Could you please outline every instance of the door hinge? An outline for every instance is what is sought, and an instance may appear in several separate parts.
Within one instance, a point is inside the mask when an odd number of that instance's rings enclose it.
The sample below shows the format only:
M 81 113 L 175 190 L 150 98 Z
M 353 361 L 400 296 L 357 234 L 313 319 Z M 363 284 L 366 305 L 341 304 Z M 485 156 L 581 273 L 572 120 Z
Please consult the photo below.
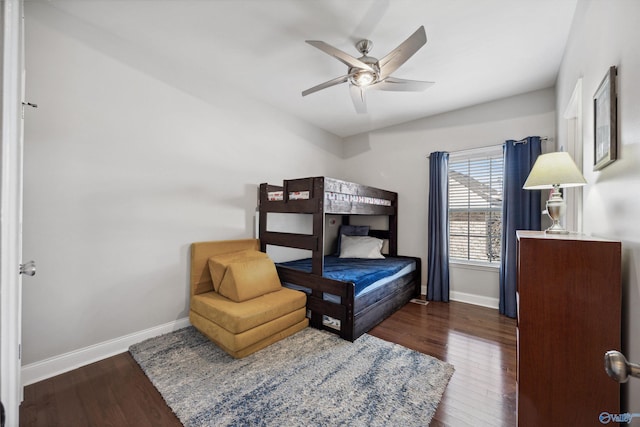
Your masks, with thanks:
M 19 344 L 18 347 L 18 360 L 21 360 L 21 344 Z
M 19 274 L 21 274 L 29 276 L 34 276 L 36 273 L 36 267 L 35 262 L 32 260 L 26 263 L 22 264 L 19 265 Z

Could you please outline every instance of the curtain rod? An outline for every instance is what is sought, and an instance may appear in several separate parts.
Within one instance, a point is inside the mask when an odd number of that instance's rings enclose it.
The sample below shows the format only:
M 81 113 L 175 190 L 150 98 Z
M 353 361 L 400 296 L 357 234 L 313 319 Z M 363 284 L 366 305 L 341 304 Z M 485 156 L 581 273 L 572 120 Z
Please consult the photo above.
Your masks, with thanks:
M 521 144 L 526 144 L 527 142 L 527 138 L 522 138 L 524 139 L 514 141 L 513 143 L 514 145 Z M 540 137 L 541 142 L 549 141 L 552 138 L 546 137 Z
M 491 146 L 478 147 L 467 149 L 452 151 L 448 152 L 451 154 L 462 153 L 467 151 L 478 150 L 488 149 L 489 148 L 502 147 L 504 143 L 500 143 L 502 144 L 489 145 Z M 513 143 L 514 145 L 521 144 L 526 144 L 527 142 L 527 138 L 522 138 L 524 139 L 514 141 Z M 552 138 L 548 137 L 544 136 L 546 137 L 540 137 L 541 142 L 552 141 Z M 427 158 L 430 158 L 430 155 L 428 155 Z

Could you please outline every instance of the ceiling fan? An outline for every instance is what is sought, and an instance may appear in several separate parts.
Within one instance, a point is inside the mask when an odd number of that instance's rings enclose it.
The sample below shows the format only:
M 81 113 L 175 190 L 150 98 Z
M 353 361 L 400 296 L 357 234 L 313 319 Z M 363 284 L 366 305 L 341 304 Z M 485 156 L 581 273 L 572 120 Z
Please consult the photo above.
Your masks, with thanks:
M 368 56 L 373 44 L 370 40 L 361 40 L 356 44 L 356 48 L 363 56 L 356 58 L 322 41 L 309 40 L 305 42 L 334 57 L 348 66 L 347 74 L 333 79 L 313 87 L 302 92 L 302 97 L 323 89 L 343 83 L 349 82 L 351 98 L 357 113 L 362 114 L 366 113 L 365 91 L 371 88 L 390 91 L 424 91 L 435 83 L 433 82 L 401 79 L 390 76 L 394 72 L 428 42 L 423 25 L 407 39 L 383 58 L 378 59 Z

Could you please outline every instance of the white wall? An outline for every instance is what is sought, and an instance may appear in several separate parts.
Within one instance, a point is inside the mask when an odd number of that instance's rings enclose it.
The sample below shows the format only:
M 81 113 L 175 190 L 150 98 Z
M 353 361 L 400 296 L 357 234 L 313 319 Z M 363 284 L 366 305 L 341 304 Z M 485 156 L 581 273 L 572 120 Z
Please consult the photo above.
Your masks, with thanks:
M 26 63 L 28 76 L 27 99 L 40 105 L 37 110 L 28 110 L 25 124 L 24 255 L 38 262 L 38 273 L 24 285 L 23 364 L 29 364 L 188 316 L 188 247 L 194 241 L 251 237 L 259 182 L 279 183 L 284 178 L 318 175 L 338 176 L 342 148 L 340 139 L 302 124 L 252 100 L 239 98 L 227 82 L 219 84 L 194 70 L 188 80 L 169 72 L 171 68 L 152 53 L 138 52 L 92 28 L 59 13 L 45 3 L 26 2 Z
M 582 76 L 583 98 L 583 168 L 585 177 L 589 184 L 584 188 L 583 219 L 585 233 L 623 241 L 623 350 L 629 360 L 640 363 L 640 253 L 640 128 L 640 87 L 637 82 L 640 77 L 640 3 L 636 0 L 583 0 L 578 3 L 574 23 L 557 82 L 557 111 L 563 112 L 571 96 L 576 81 Z M 592 97 L 608 69 L 612 64 L 618 67 L 618 87 L 619 159 L 601 171 L 593 172 L 593 116 Z M 630 380 L 623 388 L 627 394 L 623 410 L 640 412 L 640 380 Z M 567 132 L 567 127 L 559 113 L 558 120 L 558 133 L 561 143 Z
M 520 139 L 527 136 L 536 135 L 553 137 L 555 133 L 555 94 L 553 89 L 546 89 L 423 119 L 371 133 L 350 138 L 346 141 L 345 152 L 348 157 L 343 175 L 347 179 L 399 193 L 399 254 L 421 256 L 423 265 L 423 293 L 425 290 L 427 259 L 428 154 L 434 151 L 454 151 L 500 144 L 509 139 Z M 452 298 L 497 306 L 498 292 L 498 272 L 494 269 L 480 268 L 470 276 L 466 267 L 463 271 L 452 264 L 451 273 L 451 286 Z M 472 282 L 466 279 L 473 277 Z

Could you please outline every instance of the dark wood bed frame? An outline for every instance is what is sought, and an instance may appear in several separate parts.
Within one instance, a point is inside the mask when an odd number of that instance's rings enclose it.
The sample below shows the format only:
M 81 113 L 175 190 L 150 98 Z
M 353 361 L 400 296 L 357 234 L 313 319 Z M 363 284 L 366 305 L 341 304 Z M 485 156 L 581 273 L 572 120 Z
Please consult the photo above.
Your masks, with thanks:
M 261 183 L 259 193 L 259 238 L 262 251 L 266 251 L 267 245 L 304 249 L 312 251 L 312 269 L 310 273 L 282 266 L 276 266 L 281 281 L 311 288 L 306 307 L 311 311 L 310 326 L 337 333 L 346 340 L 353 341 L 390 315 L 420 293 L 421 267 L 421 258 L 408 257 L 416 262 L 416 270 L 356 299 L 354 283 L 333 280 L 323 277 L 325 214 L 342 215 L 342 224 L 349 224 L 350 215 L 367 215 L 388 216 L 388 230 L 371 230 L 369 235 L 388 240 L 388 256 L 397 257 L 397 193 L 326 177 L 312 177 L 284 181 L 282 187 Z M 313 230 L 311 235 L 267 231 L 267 213 L 292 213 L 313 215 Z M 390 201 L 390 206 L 353 201 L 337 200 L 325 197 L 325 192 L 351 196 L 360 196 Z M 341 326 L 339 331 L 323 324 L 323 314 L 339 320 Z M 308 199 L 289 199 L 290 192 L 308 192 Z M 324 300 L 324 293 L 336 295 L 342 299 L 340 304 Z M 283 200 L 269 200 L 268 193 L 277 191 L 283 191 Z

